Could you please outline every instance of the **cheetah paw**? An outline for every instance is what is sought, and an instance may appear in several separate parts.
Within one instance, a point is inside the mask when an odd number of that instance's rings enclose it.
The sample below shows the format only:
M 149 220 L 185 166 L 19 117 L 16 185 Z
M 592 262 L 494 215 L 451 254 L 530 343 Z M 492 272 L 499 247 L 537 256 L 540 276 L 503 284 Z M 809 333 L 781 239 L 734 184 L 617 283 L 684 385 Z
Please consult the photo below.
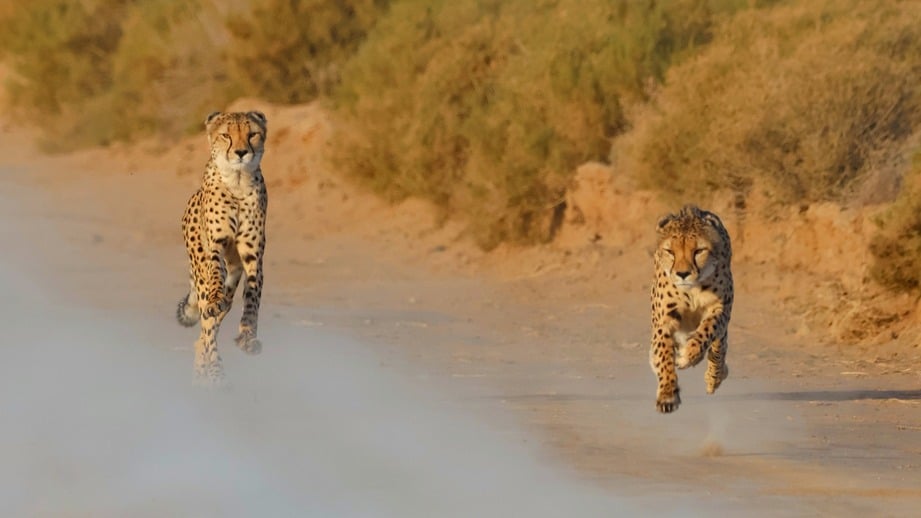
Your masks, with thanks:
M 681 402 L 678 390 L 676 390 L 672 396 L 668 396 L 661 394 L 657 397 L 656 406 L 657 411 L 661 413 L 670 413 L 676 411 Z
M 209 318 L 215 318 L 229 310 L 230 304 L 222 295 L 215 303 L 210 296 L 208 301 L 204 306 L 202 310 L 202 316 Z
M 696 365 L 703 357 L 702 347 L 699 341 L 695 338 L 691 338 L 683 345 L 678 348 L 675 360 L 676 367 L 679 369 L 684 369 Z
M 253 355 L 260 354 L 262 349 L 261 341 L 256 338 L 252 333 L 241 333 L 236 339 L 236 343 L 239 348 L 246 353 Z
M 713 394 L 723 381 L 728 378 L 729 374 L 729 370 L 728 365 L 723 365 L 720 371 L 718 376 L 712 376 L 708 370 L 707 377 L 707 383 L 706 392 L 709 394 Z
M 203 368 L 197 368 L 194 381 L 197 386 L 208 389 L 222 389 L 228 386 L 222 366 L 218 365 L 211 365 Z

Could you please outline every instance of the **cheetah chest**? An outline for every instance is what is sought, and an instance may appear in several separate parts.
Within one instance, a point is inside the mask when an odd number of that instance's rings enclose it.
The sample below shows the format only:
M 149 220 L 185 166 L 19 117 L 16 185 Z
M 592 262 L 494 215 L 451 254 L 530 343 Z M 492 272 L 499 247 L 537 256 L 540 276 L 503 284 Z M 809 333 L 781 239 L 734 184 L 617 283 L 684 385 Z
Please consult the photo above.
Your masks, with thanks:
M 673 337 L 678 345 L 683 345 L 698 328 L 701 322 L 713 308 L 721 303 L 720 298 L 712 291 L 702 289 L 698 287 L 685 292 L 679 292 L 676 310 L 679 316 L 677 328 L 673 331 Z

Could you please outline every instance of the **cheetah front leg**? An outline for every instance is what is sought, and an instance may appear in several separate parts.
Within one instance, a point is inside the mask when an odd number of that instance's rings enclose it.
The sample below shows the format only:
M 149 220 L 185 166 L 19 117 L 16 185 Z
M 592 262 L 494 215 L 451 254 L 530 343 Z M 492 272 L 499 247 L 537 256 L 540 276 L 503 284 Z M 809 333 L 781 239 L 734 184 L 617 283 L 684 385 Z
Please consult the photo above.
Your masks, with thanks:
M 217 337 L 220 325 L 230 308 L 232 301 L 232 293 L 228 297 L 226 284 L 229 276 L 228 264 L 225 259 L 231 242 L 232 229 L 227 218 L 214 217 L 206 222 L 207 248 L 202 250 L 198 266 L 196 285 L 198 302 L 201 310 L 199 339 L 195 342 L 195 371 L 198 379 L 219 385 L 224 377 L 222 361 L 217 348 Z
M 222 384 L 224 380 L 224 372 L 221 358 L 218 352 L 216 339 L 220 324 L 226 314 L 224 311 L 215 317 L 201 317 L 201 333 L 195 344 L 195 350 L 194 367 L 197 380 L 215 386 Z
M 264 242 L 260 242 L 258 248 L 253 248 L 243 241 L 238 248 L 246 278 L 245 280 L 243 297 L 244 307 L 239 329 L 239 334 L 235 341 L 240 349 L 249 354 L 260 354 L 263 345 L 257 338 L 258 316 L 261 300 L 263 281 L 263 261 L 262 256 L 264 248 Z
M 226 287 L 229 265 L 227 260 L 234 245 L 234 236 L 236 232 L 236 221 L 227 214 L 231 203 L 225 194 L 209 191 L 204 194 L 203 207 L 209 207 L 208 211 L 203 213 L 205 237 L 203 241 L 207 245 L 202 254 L 202 276 L 205 281 L 205 293 L 199 292 L 199 303 L 202 309 L 202 317 L 216 317 L 228 310 L 232 301 L 232 297 L 226 297 Z
M 222 238 L 212 245 L 212 252 L 208 259 L 206 272 L 204 276 L 206 289 L 198 294 L 198 299 L 201 306 L 201 316 L 213 318 L 229 310 L 232 298 L 226 296 L 227 267 L 223 251 L 226 247 L 227 238 Z
M 673 335 L 674 330 L 677 326 L 677 322 L 672 322 L 666 317 L 664 322 L 653 321 L 653 335 L 650 353 L 650 364 L 654 373 L 656 374 L 658 383 L 656 399 L 656 409 L 661 413 L 670 413 L 676 410 L 681 402 L 675 362 L 675 341 Z
M 212 315 L 203 310 L 200 319 L 200 334 L 198 339 L 195 343 L 194 362 L 194 368 L 197 380 L 201 382 L 219 386 L 224 380 L 224 374 L 222 360 L 218 352 L 217 343 L 217 337 L 221 323 L 227 314 L 229 306 L 222 302 L 215 307 L 219 308 L 216 314 Z M 197 285 L 199 302 L 203 307 L 207 307 L 202 301 L 214 291 L 213 287 L 206 282 Z

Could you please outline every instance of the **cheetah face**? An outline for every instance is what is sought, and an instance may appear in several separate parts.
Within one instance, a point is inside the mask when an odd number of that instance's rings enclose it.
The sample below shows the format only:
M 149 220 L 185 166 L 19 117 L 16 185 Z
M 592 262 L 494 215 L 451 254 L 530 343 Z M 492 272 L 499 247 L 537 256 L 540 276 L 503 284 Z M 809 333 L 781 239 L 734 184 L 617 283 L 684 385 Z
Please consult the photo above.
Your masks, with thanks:
M 698 286 L 712 276 L 715 270 L 715 266 L 712 257 L 713 244 L 703 236 L 687 235 L 674 235 L 663 240 L 657 252 L 659 264 L 670 281 L 679 289 L 683 291 L 688 291 Z
M 693 207 L 687 207 L 678 214 L 665 217 L 658 224 L 658 246 L 656 252 L 657 270 L 666 277 L 678 290 L 687 291 L 699 286 L 712 277 L 717 269 L 719 255 L 728 244 L 723 242 L 721 230 L 723 226 L 716 214 Z
M 264 151 L 264 143 L 267 131 L 265 116 L 259 111 L 229 113 L 213 112 L 205 121 L 212 157 L 220 169 L 253 172 L 258 168 Z

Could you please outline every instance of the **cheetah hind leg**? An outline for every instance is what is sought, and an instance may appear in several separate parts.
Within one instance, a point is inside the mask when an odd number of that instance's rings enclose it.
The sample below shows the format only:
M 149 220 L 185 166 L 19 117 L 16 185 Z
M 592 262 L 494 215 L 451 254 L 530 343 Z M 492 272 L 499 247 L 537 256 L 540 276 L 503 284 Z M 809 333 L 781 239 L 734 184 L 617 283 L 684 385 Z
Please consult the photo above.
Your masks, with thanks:
M 260 353 L 262 349 L 262 344 L 257 338 L 257 330 L 258 314 L 261 298 L 263 276 L 261 270 L 261 260 L 252 260 L 244 261 L 243 268 L 246 276 L 243 297 L 244 306 L 239 328 L 239 333 L 236 339 L 237 346 L 247 354 L 255 355 Z M 244 250 L 243 255 L 253 257 Z
M 722 339 L 715 341 L 713 346 L 708 352 L 708 363 L 707 370 L 705 374 L 706 390 L 708 394 L 713 394 L 723 381 L 729 377 L 729 369 L 726 363 L 725 353 L 728 345 L 725 335 Z
M 729 367 L 724 362 L 721 366 L 716 366 L 713 364 L 709 364 L 705 377 L 706 385 L 706 390 L 708 394 L 713 394 L 723 381 L 729 377 Z
M 241 322 L 240 331 L 239 335 L 235 339 L 236 345 L 243 351 L 248 354 L 255 355 L 260 353 L 262 349 L 262 344 L 256 337 L 256 332 L 251 324 L 245 324 Z M 235 268 L 229 273 L 225 287 L 228 300 L 232 300 L 236 291 L 242 272 L 241 268 Z M 252 304 L 247 302 L 246 306 L 251 308 Z M 245 310 L 244 312 L 244 319 L 246 319 Z

